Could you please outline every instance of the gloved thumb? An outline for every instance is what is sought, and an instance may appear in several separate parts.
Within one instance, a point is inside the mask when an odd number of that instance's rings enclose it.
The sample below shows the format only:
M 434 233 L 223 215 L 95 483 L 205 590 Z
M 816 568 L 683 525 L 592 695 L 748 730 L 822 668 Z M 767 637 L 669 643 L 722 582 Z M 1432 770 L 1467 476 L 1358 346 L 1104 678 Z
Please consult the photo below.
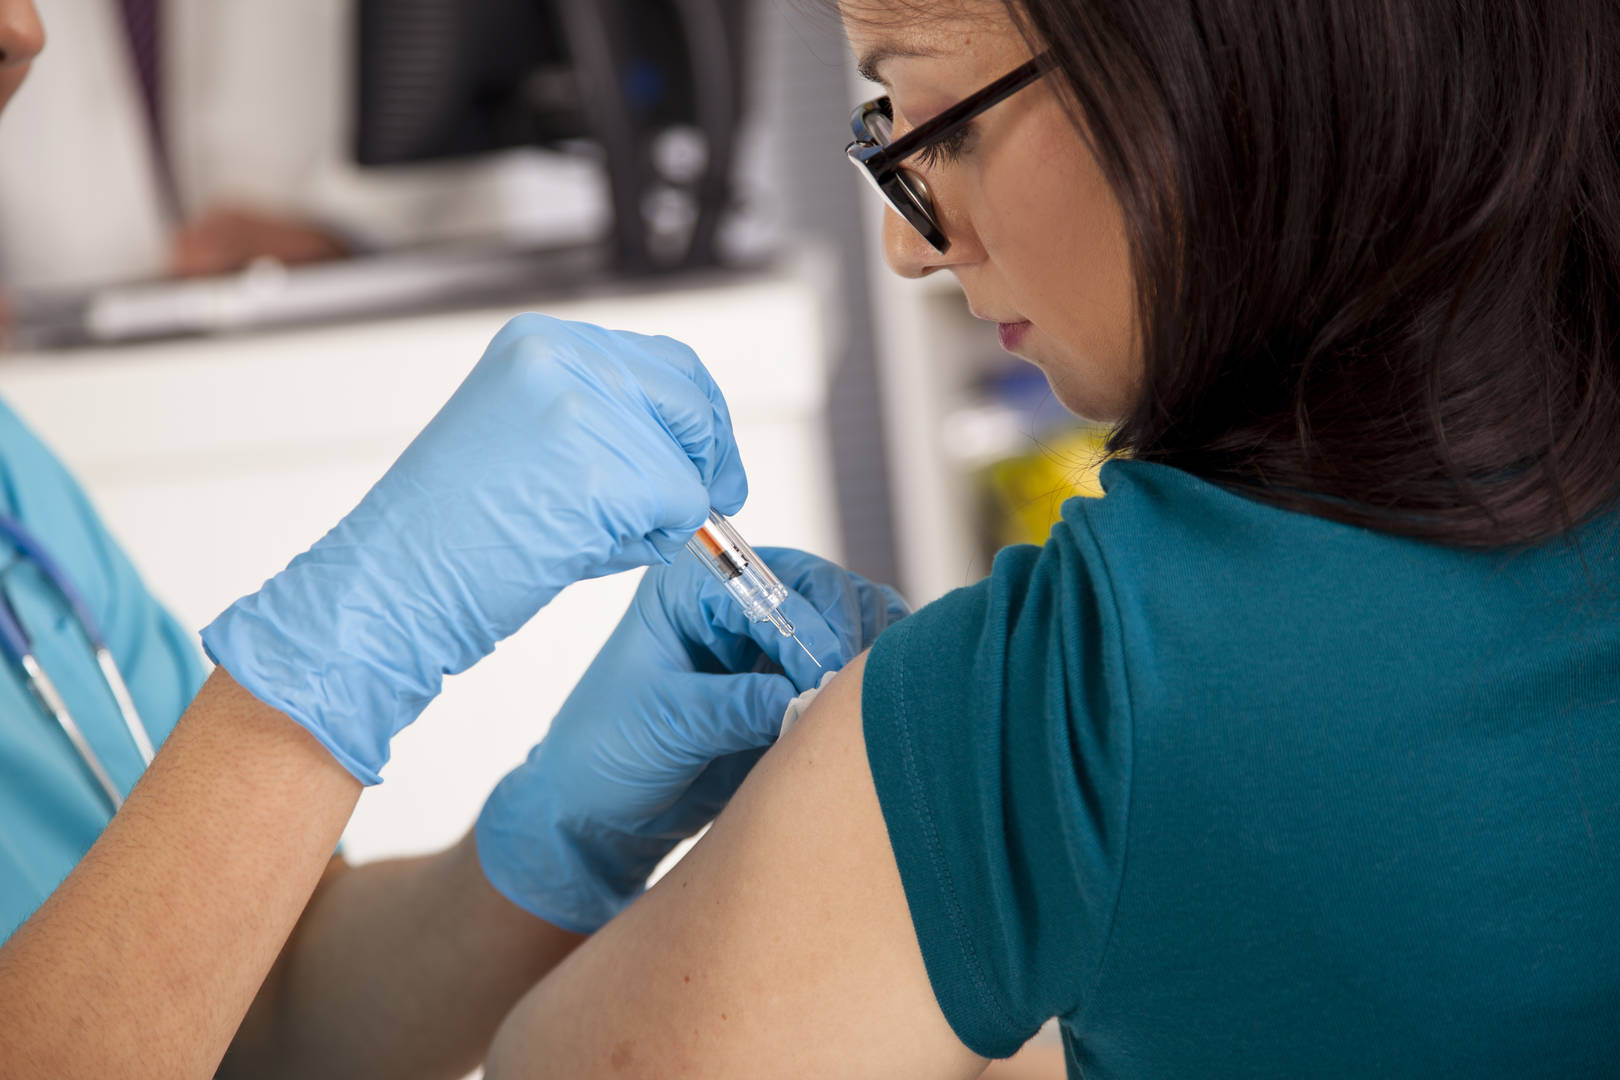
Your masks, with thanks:
M 794 627 L 794 637 L 784 636 L 768 623 L 751 624 L 747 630 L 764 652 L 780 666 L 800 692 L 817 687 L 827 672 L 840 669 L 854 657 L 843 638 L 811 600 L 791 588 L 780 610 Z
M 691 836 L 723 810 L 756 764 L 767 751 L 767 747 L 732 754 L 715 760 L 703 769 L 679 803 L 648 823 L 645 830 L 648 834 L 670 840 L 679 840 Z
M 681 682 L 687 687 L 702 686 L 702 694 L 682 694 L 686 707 L 674 709 L 669 713 L 679 726 L 672 734 L 675 742 L 674 752 L 683 757 L 685 766 L 700 766 L 725 755 L 769 746 L 778 735 L 786 709 L 799 692 L 788 678 L 775 673 L 747 673 L 734 675 L 695 674 L 682 677 Z

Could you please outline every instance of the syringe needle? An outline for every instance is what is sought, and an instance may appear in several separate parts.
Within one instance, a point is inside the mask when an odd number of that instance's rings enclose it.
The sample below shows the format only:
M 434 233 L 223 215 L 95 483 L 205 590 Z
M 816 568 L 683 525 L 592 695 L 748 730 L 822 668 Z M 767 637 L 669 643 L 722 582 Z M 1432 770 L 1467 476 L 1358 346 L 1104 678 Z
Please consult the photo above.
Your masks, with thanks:
M 796 633 L 790 635 L 793 639 L 818 668 L 822 668 L 823 666 L 798 637 Z

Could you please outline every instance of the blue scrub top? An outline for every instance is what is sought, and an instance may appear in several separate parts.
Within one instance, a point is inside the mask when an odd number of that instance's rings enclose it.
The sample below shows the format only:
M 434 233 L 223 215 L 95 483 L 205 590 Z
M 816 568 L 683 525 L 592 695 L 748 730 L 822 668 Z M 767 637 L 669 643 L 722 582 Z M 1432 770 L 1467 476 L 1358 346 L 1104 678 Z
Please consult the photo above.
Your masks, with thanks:
M 207 673 L 194 639 L 154 600 L 72 476 L 11 410 L 0 401 L 0 510 L 21 522 L 50 551 L 92 611 L 125 678 L 154 745 L 161 744 Z M 13 665 L 0 661 L 0 942 L 7 938 L 51 893 L 96 840 L 112 814 L 106 798 L 63 733 L 32 696 Z M 77 620 L 39 569 L 0 540 L 0 585 L 33 640 L 37 657 L 118 786 L 127 793 L 144 768 Z

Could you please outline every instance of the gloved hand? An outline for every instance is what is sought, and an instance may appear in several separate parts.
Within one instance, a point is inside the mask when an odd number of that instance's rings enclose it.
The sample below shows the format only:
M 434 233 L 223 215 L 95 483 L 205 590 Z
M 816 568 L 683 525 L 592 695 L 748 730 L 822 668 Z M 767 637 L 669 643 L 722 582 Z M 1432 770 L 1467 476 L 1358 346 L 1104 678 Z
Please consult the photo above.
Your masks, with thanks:
M 593 933 L 638 895 L 660 858 L 718 814 L 778 732 L 785 708 L 800 691 L 818 685 L 824 671 L 768 624 L 747 622 L 734 598 L 688 554 L 645 575 L 628 611 L 526 761 L 501 781 L 480 813 L 474 832 L 485 875 L 512 902 L 566 930 Z M 761 548 L 758 553 L 792 591 L 782 609 L 806 645 L 829 671 L 844 666 L 909 609 L 897 594 L 814 556 L 787 549 Z
M 440 690 L 443 675 L 465 670 L 528 620 L 561 589 L 578 580 L 671 559 L 713 507 L 733 513 L 746 498 L 746 483 L 723 397 L 691 350 L 678 342 L 524 314 L 504 326 L 456 393 L 366 496 L 334 529 L 255 593 L 238 601 L 202 632 L 207 651 L 247 690 L 309 729 L 351 773 L 366 783 L 377 783 L 394 734 L 411 722 Z

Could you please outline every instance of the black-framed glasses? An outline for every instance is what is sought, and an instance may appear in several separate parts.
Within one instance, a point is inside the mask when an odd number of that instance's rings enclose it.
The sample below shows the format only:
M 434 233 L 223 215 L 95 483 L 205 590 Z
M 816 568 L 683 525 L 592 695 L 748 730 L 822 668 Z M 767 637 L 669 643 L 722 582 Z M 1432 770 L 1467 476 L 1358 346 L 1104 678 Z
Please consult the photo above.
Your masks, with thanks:
M 931 192 L 920 174 L 901 165 L 904 160 L 952 136 L 975 117 L 1039 79 L 1051 66 L 1048 52 L 1025 63 L 892 142 L 893 116 L 891 101 L 886 95 L 856 107 L 850 120 L 855 139 L 845 149 L 849 159 L 871 183 L 888 204 L 941 254 L 948 252 L 949 241 L 939 223 Z

